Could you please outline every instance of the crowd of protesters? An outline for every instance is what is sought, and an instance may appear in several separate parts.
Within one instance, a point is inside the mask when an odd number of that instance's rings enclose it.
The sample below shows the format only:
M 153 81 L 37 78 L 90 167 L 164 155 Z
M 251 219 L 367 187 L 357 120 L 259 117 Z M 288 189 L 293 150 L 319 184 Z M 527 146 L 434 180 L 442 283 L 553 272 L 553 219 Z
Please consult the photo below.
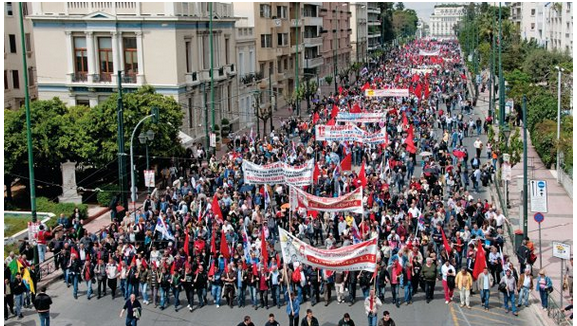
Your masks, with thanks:
M 494 143 L 483 144 L 478 137 L 490 127 L 492 119 L 474 116 L 463 63 L 457 41 L 417 41 L 387 51 L 361 72 L 355 82 L 342 85 L 338 93 L 317 98 L 307 118 L 291 117 L 277 130 L 262 138 L 252 134 L 238 135 L 233 141 L 232 150 L 221 158 L 208 157 L 200 144 L 191 151 L 190 166 L 162 170 L 164 186 L 147 196 L 141 209 L 129 214 L 114 214 L 111 224 L 96 234 L 85 231 L 79 223 L 71 233 L 53 232 L 48 243 L 41 243 L 54 253 L 56 267 L 61 269 L 75 299 L 86 289 L 86 298 L 137 300 L 162 309 L 209 309 L 223 306 L 258 309 L 284 306 L 291 325 L 299 325 L 300 305 L 310 300 L 313 306 L 319 303 L 352 305 L 359 300 L 363 300 L 369 325 L 388 325 L 378 317 L 381 305 L 411 305 L 419 292 L 423 292 L 422 301 L 432 302 L 437 285 L 442 285 L 446 305 L 454 301 L 454 291 L 459 294 L 461 306 L 470 308 L 470 297 L 475 291 L 481 295 L 483 308 L 489 309 L 491 297 L 497 294 L 496 284 L 502 284 L 504 307 L 517 315 L 517 303 L 528 305 L 527 294 L 535 287 L 542 289 L 545 308 L 550 279 L 544 274 L 534 280 L 531 273 L 532 244 L 527 237 L 519 253 L 520 269 L 501 253 L 504 242 L 503 228 L 509 221 L 494 204 L 475 196 L 495 179 L 494 172 L 501 155 Z M 315 212 L 301 208 L 290 211 L 287 185 L 245 185 L 241 166 L 244 159 L 259 165 L 283 160 L 291 165 L 301 165 L 312 157 L 319 171 L 305 191 L 318 196 L 336 197 L 363 185 L 364 214 Z M 378 268 L 375 272 L 363 271 L 335 272 L 292 263 L 284 265 L 278 244 L 278 226 L 314 246 L 331 249 L 378 237 Z M 357 125 L 370 133 L 386 128 L 386 144 L 371 144 L 315 141 L 315 124 L 334 125 L 337 112 L 384 112 L 387 116 L 381 123 Z M 362 92 L 366 89 L 409 88 L 411 96 L 403 98 L 365 97 Z M 347 172 L 340 164 L 350 152 L 353 168 Z M 470 153 L 463 143 L 464 138 L 474 138 L 475 152 Z M 435 56 L 419 56 L 419 50 L 440 52 Z M 366 174 L 360 175 L 357 168 L 362 165 Z M 485 264 L 475 263 L 482 256 Z

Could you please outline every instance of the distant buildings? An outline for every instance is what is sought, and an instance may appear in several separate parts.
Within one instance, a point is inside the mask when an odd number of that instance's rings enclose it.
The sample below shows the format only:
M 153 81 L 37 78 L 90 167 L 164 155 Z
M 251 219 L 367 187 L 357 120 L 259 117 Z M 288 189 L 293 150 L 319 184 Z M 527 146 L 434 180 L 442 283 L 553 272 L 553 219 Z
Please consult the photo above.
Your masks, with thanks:
M 323 2 L 321 9 L 322 24 L 323 28 L 322 35 L 323 42 L 322 47 L 322 51 L 323 63 L 320 69 L 319 76 L 324 77 L 329 76 L 333 76 L 335 81 L 335 66 L 337 73 L 341 73 L 346 68 L 350 66 L 351 54 L 352 51 L 350 35 L 352 34 L 352 30 L 350 26 L 352 14 L 349 3 L 339 2 Z
M 368 29 L 367 2 L 351 2 L 351 9 L 352 14 L 351 21 L 351 26 L 352 32 L 350 35 L 350 41 L 352 48 L 351 57 L 351 61 L 356 62 L 366 62 L 368 45 Z
M 27 72 L 23 69 L 21 36 L 19 3 L 15 2 L 4 2 L 4 32 L 5 36 L 4 53 L 4 108 L 9 109 L 17 109 L 24 105 L 24 93 L 25 89 L 24 78 L 24 74 L 28 73 L 28 83 L 30 99 L 32 100 L 38 98 L 38 91 L 36 83 L 36 72 L 35 53 L 36 48 L 33 44 L 32 22 L 26 18 L 29 12 L 31 5 L 30 3 L 22 3 L 23 7 L 24 21 L 25 41 L 27 64 Z
M 372 52 L 378 49 L 381 45 L 381 28 L 380 9 L 377 2 L 367 2 L 368 38 L 368 51 Z
M 442 4 L 434 6 L 434 11 L 430 18 L 430 36 L 438 38 L 452 38 L 456 37 L 456 29 L 465 14 L 465 6 L 460 4 Z
M 549 50 L 556 50 L 562 52 L 566 52 L 572 56 L 573 40 L 573 29 L 572 2 L 512 2 L 510 7 L 511 11 L 510 19 L 519 29 L 522 38 L 535 41 L 540 45 L 545 47 Z

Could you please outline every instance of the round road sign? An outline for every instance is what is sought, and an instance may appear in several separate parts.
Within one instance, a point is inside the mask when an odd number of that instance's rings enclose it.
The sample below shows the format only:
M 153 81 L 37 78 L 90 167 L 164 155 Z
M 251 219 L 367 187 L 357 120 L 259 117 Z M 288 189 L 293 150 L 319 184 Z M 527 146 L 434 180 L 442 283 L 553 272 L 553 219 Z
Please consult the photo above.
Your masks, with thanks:
M 543 222 L 545 217 L 544 216 L 543 214 L 539 212 L 534 214 L 534 219 L 538 224 L 539 222 L 539 224 Z

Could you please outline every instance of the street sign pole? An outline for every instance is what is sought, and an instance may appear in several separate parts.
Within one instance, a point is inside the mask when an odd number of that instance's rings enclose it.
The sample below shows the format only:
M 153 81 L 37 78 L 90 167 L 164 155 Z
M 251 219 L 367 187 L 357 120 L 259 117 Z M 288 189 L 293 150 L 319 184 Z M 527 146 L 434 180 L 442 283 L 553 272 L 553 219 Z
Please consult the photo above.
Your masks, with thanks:
M 564 259 L 561 259 L 561 264 L 560 281 L 560 309 L 564 309 L 563 304 L 563 274 L 564 268 L 563 270 Z
M 542 268 L 542 255 L 541 228 L 541 224 L 544 220 L 544 216 L 542 213 L 538 212 L 534 214 L 534 220 L 538 223 L 539 239 L 539 257 L 540 271 Z

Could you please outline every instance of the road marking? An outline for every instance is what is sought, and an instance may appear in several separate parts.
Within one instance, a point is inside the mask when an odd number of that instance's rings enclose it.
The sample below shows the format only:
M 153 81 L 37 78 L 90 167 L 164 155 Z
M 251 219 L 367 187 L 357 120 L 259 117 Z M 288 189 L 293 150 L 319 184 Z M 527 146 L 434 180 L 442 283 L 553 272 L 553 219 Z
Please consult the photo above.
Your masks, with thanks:
M 479 311 L 485 313 L 491 314 L 500 317 L 505 317 L 513 319 L 523 319 L 519 317 L 516 317 L 508 315 L 501 314 L 490 311 L 475 307 L 470 308 L 473 310 Z
M 459 321 L 458 323 L 458 319 L 454 310 L 453 305 L 450 305 L 449 308 L 450 312 L 452 316 L 453 321 L 455 326 L 460 326 Z
M 472 326 L 471 325 L 468 320 L 468 319 L 464 313 L 463 312 L 460 306 L 458 306 L 458 308 L 461 314 L 465 320 L 468 326 Z M 455 304 L 456 306 L 456 303 Z

